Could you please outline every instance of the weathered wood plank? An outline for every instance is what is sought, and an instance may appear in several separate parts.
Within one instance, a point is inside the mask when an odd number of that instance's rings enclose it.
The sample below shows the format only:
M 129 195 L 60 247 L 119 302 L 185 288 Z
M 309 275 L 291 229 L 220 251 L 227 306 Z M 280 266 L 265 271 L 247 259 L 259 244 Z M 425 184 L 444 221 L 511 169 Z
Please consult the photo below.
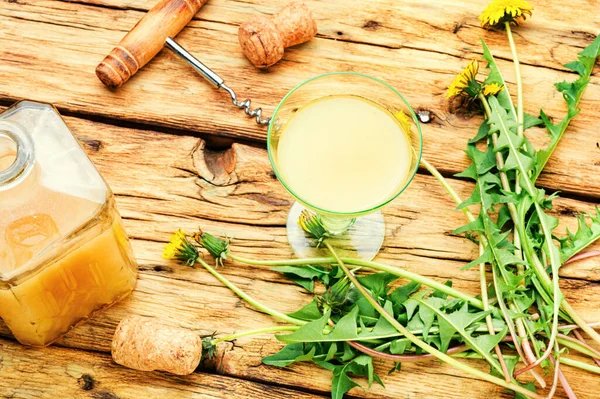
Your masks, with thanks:
M 172 136 L 154 132 L 128 129 L 70 117 L 66 120 L 114 191 L 142 271 L 137 289 L 130 298 L 75 329 L 60 342 L 61 346 L 108 352 L 113 331 L 120 319 L 130 313 L 159 317 L 164 322 L 193 329 L 202 335 L 223 334 L 276 324 L 274 320 L 249 308 L 205 271 L 187 268 L 161 259 L 162 244 L 173 229 L 180 227 L 195 231 L 199 224 L 207 231 L 232 236 L 235 251 L 250 257 L 279 258 L 292 256 L 283 227 L 291 199 L 271 173 L 265 150 L 238 144 L 234 145 L 229 156 L 204 150 L 198 138 L 182 135 Z M 411 186 L 399 199 L 384 209 L 388 232 L 380 260 L 444 281 L 451 278 L 458 289 L 477 293 L 478 277 L 475 270 L 461 272 L 460 267 L 476 256 L 476 248 L 469 240 L 452 235 L 452 230 L 463 223 L 462 217 L 433 178 L 419 174 Z M 217 371 L 228 375 L 324 392 L 329 389 L 330 374 L 310 365 L 295 366 L 289 371 L 259 365 L 261 357 L 277 351 L 281 345 L 270 336 L 241 340 L 227 352 Z M 412 394 L 414 398 L 437 397 L 462 398 L 466 388 L 473 392 L 473 397 L 485 397 L 490 392 L 501 395 L 493 386 L 476 381 L 451 377 L 460 375 L 454 369 L 432 362 L 422 365 L 406 365 L 402 373 L 385 378 L 387 389 L 374 388 L 367 393 L 356 389 L 353 395 L 378 398 L 406 396 Z M 312 298 L 301 289 L 289 284 L 276 273 L 261 268 L 229 263 L 221 272 L 251 295 L 282 311 L 293 311 Z M 600 271 L 596 259 L 562 269 L 564 294 L 587 320 L 600 320 Z M 574 222 L 570 213 L 577 210 L 590 209 L 591 205 L 571 199 L 559 199 L 556 209 L 562 221 Z M 594 397 L 586 390 L 593 385 L 593 377 L 578 373 L 574 378 L 582 388 L 581 397 Z M 468 183 L 452 179 L 451 183 L 464 198 L 471 188 Z M 7 328 L 1 324 L 0 333 L 7 336 Z M 378 369 L 385 375 L 387 365 L 380 365 Z
M 0 339 L 0 398 L 48 398 L 136 399 L 142 397 L 151 399 L 170 398 L 178 399 L 189 398 L 207 399 L 220 398 L 224 399 L 265 397 L 274 398 L 321 398 L 324 396 L 222 376 L 198 372 L 184 378 L 157 372 L 139 372 L 121 367 L 113 363 L 109 355 L 55 347 L 48 349 L 26 349 L 11 341 Z
M 501 33 L 486 33 L 475 26 L 475 18 L 483 4 L 451 5 L 447 2 L 430 3 L 383 1 L 342 7 L 332 2 L 312 2 L 311 6 L 319 16 L 322 36 L 304 45 L 289 50 L 281 63 L 267 71 L 257 71 L 244 58 L 237 43 L 236 24 L 257 10 L 268 13 L 284 0 L 268 7 L 251 3 L 228 1 L 209 3 L 178 39 L 224 77 L 228 84 L 270 112 L 286 92 L 300 82 L 316 74 L 336 70 L 365 72 L 385 79 L 403 92 L 414 107 L 430 110 L 436 119 L 424 127 L 425 155 L 445 172 L 454 173 L 466 167 L 463 149 L 465 140 L 473 135 L 480 118 L 468 118 L 450 113 L 443 90 L 469 58 L 477 57 L 480 52 L 476 36 L 483 33 L 501 56 L 508 56 L 508 48 Z M 147 9 L 154 2 L 146 1 L 104 3 L 124 10 L 53 1 L 20 2 L 8 3 L 0 10 L 0 39 L 4 45 L 0 74 L 5 82 L 0 89 L 0 99 L 29 98 L 53 102 L 62 109 L 74 112 L 201 133 L 264 141 L 266 132 L 229 105 L 226 94 L 214 90 L 166 50 L 122 88 L 113 92 L 103 87 L 94 74 L 94 67 L 144 13 L 133 8 Z M 582 1 L 564 10 L 555 6 L 540 9 L 532 21 L 518 31 L 522 57 L 531 64 L 523 66 L 527 111 L 535 114 L 541 105 L 551 117 L 560 118 L 564 112 L 563 100 L 553 89 L 551 83 L 563 79 L 572 79 L 573 75 L 555 69 L 574 58 L 579 49 L 591 41 L 589 33 L 598 27 L 587 4 Z M 600 189 L 597 137 L 595 116 L 600 112 L 600 87 L 596 73 L 584 98 L 583 110 L 555 155 L 562 161 L 551 161 L 539 182 L 549 188 L 597 197 Z M 514 81 L 512 66 L 506 61 L 499 61 L 509 83 Z M 454 20 L 465 24 L 456 35 L 451 33 Z M 333 40 L 339 31 L 350 36 L 349 41 Z M 571 32 L 570 18 L 578 18 L 578 30 Z M 375 29 L 368 21 L 380 21 L 382 27 Z M 534 141 L 538 144 L 544 140 L 541 130 Z M 524 45 L 546 41 L 544 46 Z M 346 17 L 324 18 L 343 13 Z
M 503 34 L 487 33 L 481 30 L 478 16 L 489 2 L 478 0 L 457 1 L 447 0 L 426 4 L 418 0 L 405 1 L 379 0 L 356 6 L 342 0 L 304 0 L 319 23 L 319 36 L 322 38 L 396 48 L 407 47 L 444 53 L 458 57 L 463 56 L 468 47 L 479 47 L 479 36 L 483 36 L 488 44 L 498 48 L 498 58 L 512 58 L 511 53 Z M 518 33 L 516 40 L 517 46 L 525 46 L 529 43 L 546 43 L 552 35 L 552 43 L 534 47 L 520 55 L 521 63 L 564 70 L 560 55 L 570 53 L 573 47 L 584 48 L 597 32 L 598 24 L 590 12 L 594 4 L 584 0 L 578 0 L 570 3 L 571 7 L 565 12 L 556 13 L 560 6 L 552 4 L 536 5 L 533 17 L 518 29 L 524 31 L 522 35 Z M 258 13 L 272 14 L 285 5 L 289 0 L 274 0 L 267 3 L 256 0 L 213 1 L 208 2 L 196 16 L 194 20 L 216 22 L 238 26 L 244 21 Z M 82 0 L 78 3 L 102 6 L 126 10 L 147 11 L 155 4 L 155 0 Z M 577 30 L 573 28 L 572 20 L 578 20 Z M 440 40 L 442 36 L 447 45 L 441 47 Z M 436 34 L 426 34 L 429 30 Z

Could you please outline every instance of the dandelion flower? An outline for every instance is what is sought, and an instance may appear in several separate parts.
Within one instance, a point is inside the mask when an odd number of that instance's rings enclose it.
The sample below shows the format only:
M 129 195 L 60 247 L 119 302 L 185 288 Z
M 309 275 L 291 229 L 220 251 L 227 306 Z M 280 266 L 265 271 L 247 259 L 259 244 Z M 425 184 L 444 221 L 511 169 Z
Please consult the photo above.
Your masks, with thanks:
M 475 78 L 478 72 L 479 66 L 477 60 L 472 60 L 463 71 L 458 74 L 447 90 L 446 96 L 448 99 L 466 92 L 470 97 L 474 97 L 479 93 L 480 85 L 476 82 Z
M 174 259 L 184 261 L 190 266 L 191 266 L 195 263 L 199 256 L 197 248 L 189 242 L 186 236 L 185 231 L 181 230 L 177 230 L 171 237 L 169 243 L 166 244 L 162 255 L 164 259 Z
M 518 24 L 520 20 L 532 15 L 533 8 L 529 2 L 525 0 L 493 0 L 480 15 L 479 18 L 482 27 L 486 28 L 503 26 L 506 22 Z
M 497 83 L 491 83 L 484 86 L 482 92 L 484 96 L 494 95 L 498 94 L 502 89 L 503 91 L 504 86 Z

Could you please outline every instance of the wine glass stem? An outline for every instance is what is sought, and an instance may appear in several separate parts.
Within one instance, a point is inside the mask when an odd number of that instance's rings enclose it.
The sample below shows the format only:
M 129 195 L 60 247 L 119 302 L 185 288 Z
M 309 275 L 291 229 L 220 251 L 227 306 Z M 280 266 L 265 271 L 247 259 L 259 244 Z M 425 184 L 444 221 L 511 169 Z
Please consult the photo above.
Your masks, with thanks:
M 323 215 L 319 215 L 322 224 L 326 229 L 330 233 L 334 235 L 338 235 L 342 234 L 348 230 L 354 223 L 356 219 L 354 218 L 334 217 L 330 217 Z

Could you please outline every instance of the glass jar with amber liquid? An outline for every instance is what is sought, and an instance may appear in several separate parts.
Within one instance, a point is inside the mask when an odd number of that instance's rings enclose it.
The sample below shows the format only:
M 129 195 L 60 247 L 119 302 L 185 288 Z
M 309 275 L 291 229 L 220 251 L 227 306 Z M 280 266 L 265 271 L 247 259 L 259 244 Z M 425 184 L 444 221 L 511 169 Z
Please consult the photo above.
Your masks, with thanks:
M 78 323 L 87 319 L 94 313 L 122 299 L 134 289 L 137 277 L 137 266 L 111 192 L 54 107 L 46 104 L 22 101 L 0 114 L 0 316 L 19 342 L 27 345 L 46 346 L 60 338 Z

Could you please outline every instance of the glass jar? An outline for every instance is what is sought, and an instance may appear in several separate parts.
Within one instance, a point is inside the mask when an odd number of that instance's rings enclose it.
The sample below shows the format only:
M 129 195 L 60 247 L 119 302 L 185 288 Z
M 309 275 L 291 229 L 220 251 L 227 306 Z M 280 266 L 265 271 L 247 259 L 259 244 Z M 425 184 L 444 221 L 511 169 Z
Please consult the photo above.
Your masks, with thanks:
M 137 266 L 111 192 L 54 107 L 50 105 L 22 100 L 0 115 L 0 316 L 21 344 L 45 347 L 61 337 L 78 323 L 126 296 L 134 289 L 137 278 Z

